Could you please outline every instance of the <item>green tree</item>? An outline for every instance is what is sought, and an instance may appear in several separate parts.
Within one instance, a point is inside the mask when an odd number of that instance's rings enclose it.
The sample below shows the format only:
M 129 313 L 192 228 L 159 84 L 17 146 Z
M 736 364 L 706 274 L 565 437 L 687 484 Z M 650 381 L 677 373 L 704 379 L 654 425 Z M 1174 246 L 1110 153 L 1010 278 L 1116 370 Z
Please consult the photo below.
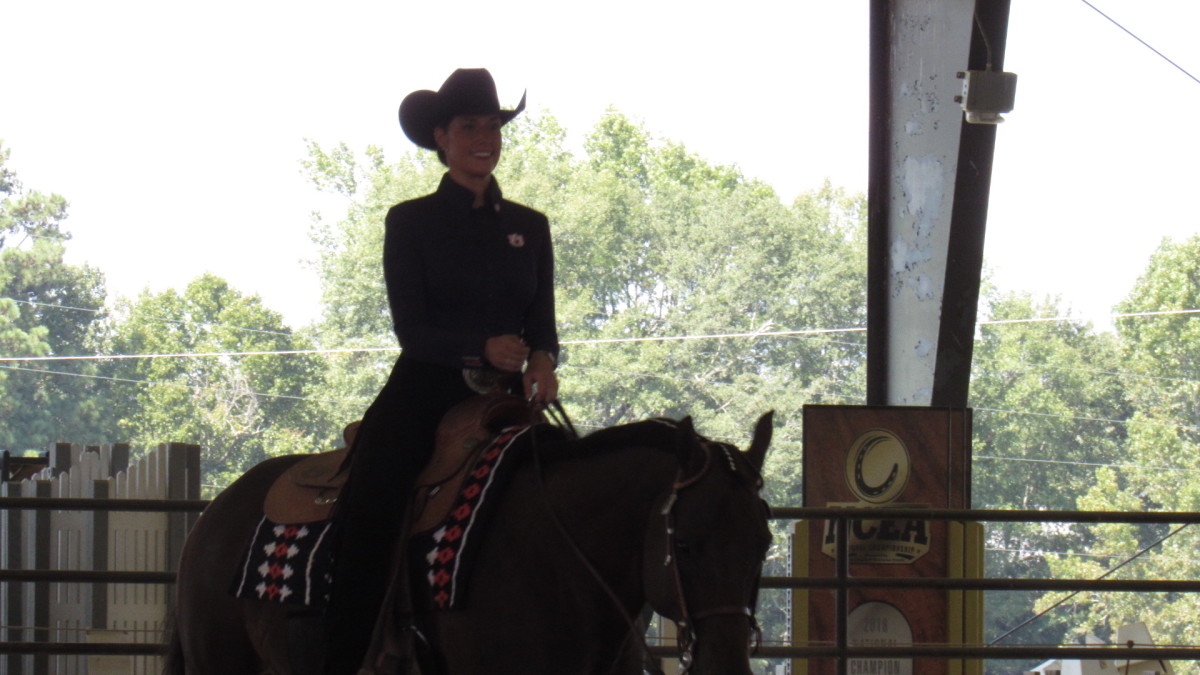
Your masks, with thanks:
M 1200 443 L 1200 430 L 1195 423 L 1200 417 L 1200 326 L 1195 313 L 1200 307 L 1200 234 L 1181 241 L 1164 240 L 1149 262 L 1147 269 L 1118 309 L 1125 316 L 1119 322 L 1118 329 L 1123 344 L 1130 396 L 1137 408 L 1135 429 L 1150 436 L 1136 439 L 1135 448 L 1137 455 L 1160 465 L 1167 465 L 1191 455 Z M 1160 487 L 1153 492 L 1167 504 L 1173 500 Z M 1174 438 L 1168 441 L 1155 428 L 1168 428 Z
M 1121 460 L 1126 430 L 1121 422 L 1128 414 L 1119 377 L 1120 356 L 1115 336 L 1095 332 L 1089 324 L 1058 319 L 1066 313 L 1056 299 L 1036 300 L 1027 294 L 997 294 L 994 290 L 986 297 L 990 322 L 981 326 L 975 349 L 970 405 L 974 408 L 973 472 L 972 499 L 975 508 L 1032 510 L 1076 508 L 1076 500 L 1093 486 L 1095 467 Z M 1051 570 L 1044 551 L 1083 550 L 1087 538 L 1074 531 L 1064 532 L 1061 524 L 989 523 L 987 533 L 986 574 L 1001 578 L 1044 578 Z M 995 640 L 1031 617 L 1040 594 L 1017 592 L 988 592 L 985 638 Z M 1043 644 L 1056 642 L 1073 627 L 1073 617 L 1060 610 L 1027 625 L 1003 640 L 1003 644 Z
M 1098 470 L 1094 486 L 1080 499 L 1079 508 L 1101 510 L 1153 510 L 1192 512 L 1200 510 L 1200 427 L 1196 423 L 1200 409 L 1200 326 L 1194 318 L 1200 306 L 1200 234 L 1180 241 L 1164 240 L 1151 258 L 1144 273 L 1117 309 L 1123 315 L 1116 326 L 1121 340 L 1121 374 L 1131 407 L 1125 453 L 1120 464 Z M 1056 574 L 1093 579 L 1125 560 L 1133 560 L 1119 570 L 1118 579 L 1193 579 L 1200 576 L 1200 564 L 1193 555 L 1200 538 L 1194 527 L 1111 525 L 1077 528 L 1086 540 L 1086 556 L 1061 556 L 1051 562 Z M 1194 644 L 1200 640 L 1200 598 L 1194 594 L 1094 593 L 1072 598 L 1077 629 L 1107 637 L 1123 624 L 1145 620 L 1159 643 Z M 1176 664 L 1177 672 L 1200 673 L 1196 664 Z
M 304 351 L 313 346 L 285 326 L 278 314 L 264 307 L 258 296 L 245 296 L 214 275 L 205 275 L 191 282 L 183 292 L 143 293 L 137 300 L 119 305 L 106 348 L 112 353 L 139 356 L 112 362 L 110 374 L 136 386 L 120 420 L 121 431 L 136 445 L 143 448 L 172 441 L 203 445 L 202 478 L 206 485 L 225 486 L 252 465 L 272 455 L 318 451 L 334 447 L 340 426 L 327 415 L 335 396 L 324 390 L 322 361 L 312 354 L 256 355 L 252 352 Z
M 802 404 L 832 400 L 861 402 L 863 351 L 860 329 L 865 323 L 865 204 L 861 196 L 850 196 L 828 185 L 800 196 L 791 207 L 783 205 L 774 191 L 760 182 L 745 179 L 734 167 L 713 166 L 673 141 L 659 142 L 619 114 L 611 111 L 597 126 L 585 145 L 594 153 L 583 162 L 577 184 L 569 187 L 568 211 L 554 218 L 560 270 L 560 296 L 573 297 L 585 314 L 563 317 L 564 336 L 572 340 L 563 376 L 570 379 L 566 394 L 585 407 L 587 422 L 599 427 L 652 415 L 694 415 L 702 432 L 744 443 L 752 420 L 767 409 L 776 409 L 783 425 L 769 464 L 784 479 L 771 481 L 774 502 L 798 504 L 799 435 Z
M 0 353 L 9 356 L 84 356 L 94 352 L 94 329 L 102 313 L 105 295 L 103 276 L 93 268 L 67 265 L 64 261 L 65 244 L 71 236 L 61 226 L 67 215 L 67 202 L 62 196 L 24 190 L 15 173 L 7 165 L 11 152 L 0 143 Z M 116 441 L 109 402 L 101 393 L 104 384 L 93 377 L 96 371 L 94 361 L 7 362 L 0 370 L 0 447 L 17 450 L 44 449 L 54 441 L 93 443 Z
M 340 219 L 332 222 L 316 213 L 310 232 L 320 249 L 316 267 L 322 283 L 322 316 L 312 334 L 318 346 L 340 350 L 329 357 L 325 381 L 332 418 L 347 423 L 359 418 L 383 384 L 398 350 L 392 327 L 382 273 L 383 222 L 388 209 L 394 203 L 424 194 L 437 184 L 442 167 L 431 153 L 411 153 L 398 163 L 389 165 L 378 148 L 369 147 L 360 159 L 342 143 L 329 150 L 311 142 L 304 168 L 316 188 L 346 198 L 346 211 Z

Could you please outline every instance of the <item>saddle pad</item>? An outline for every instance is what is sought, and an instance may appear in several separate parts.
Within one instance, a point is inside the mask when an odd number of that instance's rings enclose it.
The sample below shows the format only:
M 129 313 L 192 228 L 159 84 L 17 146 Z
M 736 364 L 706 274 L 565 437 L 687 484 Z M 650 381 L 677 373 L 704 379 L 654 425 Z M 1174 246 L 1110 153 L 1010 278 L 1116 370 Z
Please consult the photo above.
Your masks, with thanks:
M 484 533 L 486 517 L 490 514 L 490 507 L 502 492 L 513 469 L 520 462 L 513 444 L 532 427 L 520 426 L 503 430 L 480 456 L 464 480 L 449 514 L 439 527 L 431 531 L 414 534 L 410 541 L 409 552 L 414 570 L 425 570 L 429 593 L 415 592 L 417 603 L 433 609 L 460 609 L 465 602 L 466 586 L 475 552 Z
M 235 584 L 234 595 L 238 597 L 251 598 L 293 606 L 322 607 L 328 602 L 332 581 L 332 552 L 328 544 L 331 521 L 296 524 L 277 524 L 265 517 L 260 521 L 245 555 Z

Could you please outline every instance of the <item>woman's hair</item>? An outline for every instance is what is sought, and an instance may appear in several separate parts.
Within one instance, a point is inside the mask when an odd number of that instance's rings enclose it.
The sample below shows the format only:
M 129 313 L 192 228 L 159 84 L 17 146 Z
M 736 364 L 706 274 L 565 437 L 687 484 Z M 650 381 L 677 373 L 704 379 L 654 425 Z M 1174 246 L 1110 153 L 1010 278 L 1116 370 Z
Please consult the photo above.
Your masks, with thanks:
M 435 132 L 434 136 L 436 139 L 436 130 L 441 129 L 443 133 L 447 132 L 452 121 L 453 121 L 453 117 L 447 119 L 443 119 L 436 123 L 433 128 Z M 444 166 L 449 167 L 445 152 L 440 146 L 436 150 L 436 154 L 438 159 Z

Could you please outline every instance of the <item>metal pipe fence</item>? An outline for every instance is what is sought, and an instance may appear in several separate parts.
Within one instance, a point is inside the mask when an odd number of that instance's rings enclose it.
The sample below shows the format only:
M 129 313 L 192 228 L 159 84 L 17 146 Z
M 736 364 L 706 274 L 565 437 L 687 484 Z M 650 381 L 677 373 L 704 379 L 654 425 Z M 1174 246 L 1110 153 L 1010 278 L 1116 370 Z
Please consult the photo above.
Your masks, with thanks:
M 850 659 L 878 658 L 895 659 L 921 658 L 1003 660 L 1034 659 L 1093 659 L 1200 660 L 1200 646 L 1030 646 L 972 645 L 850 646 L 846 639 L 847 597 L 852 589 L 879 588 L 932 588 L 967 591 L 1063 591 L 1200 593 L 1200 580 L 1134 580 L 854 577 L 849 574 L 848 525 L 851 521 L 887 518 L 971 522 L 1180 524 L 1200 524 L 1200 512 L 1031 511 L 1007 511 L 968 509 L 868 508 L 830 508 L 788 507 L 773 509 L 775 520 L 830 520 L 838 530 L 836 577 L 765 576 L 763 589 L 824 589 L 838 592 L 839 636 L 836 644 L 797 646 L 763 646 L 755 657 L 774 659 L 836 659 L 843 674 Z M 11 497 L 0 499 L 0 509 L 36 509 L 199 512 L 209 503 L 205 500 L 66 499 Z M 173 584 L 174 572 L 63 570 L 0 570 L 0 582 Z M 160 646 L 142 643 L 89 644 L 44 642 L 0 642 L 0 653 L 43 654 L 140 655 L 161 653 Z M 675 653 L 671 646 L 653 646 L 650 653 L 667 659 Z
M 772 509 L 775 520 L 812 521 L 832 521 L 836 532 L 835 577 L 768 577 L 763 579 L 763 588 L 834 590 L 837 594 L 836 644 L 777 647 L 762 647 L 757 656 L 774 659 L 837 659 L 837 675 L 845 675 L 852 659 L 904 659 L 919 658 L 997 660 L 1054 659 L 1089 660 L 1200 660 L 1200 646 L 1066 646 L 1058 645 L 1016 646 L 983 644 L 961 645 L 850 646 L 847 637 L 847 616 L 849 612 L 849 591 L 856 589 L 881 588 L 930 588 L 964 591 L 1040 591 L 1165 592 L 1190 593 L 1200 591 L 1200 581 L 1182 580 L 1034 579 L 968 578 L 906 578 L 854 577 L 850 575 L 849 522 L 865 520 L 934 520 L 966 522 L 1177 524 L 1200 524 L 1200 512 L 1037 511 L 1025 510 L 938 509 L 895 507 L 790 507 Z

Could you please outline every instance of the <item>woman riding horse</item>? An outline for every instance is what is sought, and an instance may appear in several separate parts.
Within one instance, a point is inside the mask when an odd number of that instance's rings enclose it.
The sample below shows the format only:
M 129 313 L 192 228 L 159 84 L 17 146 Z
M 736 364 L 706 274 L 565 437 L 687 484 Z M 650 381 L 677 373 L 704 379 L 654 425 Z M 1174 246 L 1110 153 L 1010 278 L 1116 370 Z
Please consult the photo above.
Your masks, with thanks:
M 646 604 L 680 624 L 681 656 L 691 656 L 689 675 L 750 675 L 749 657 L 757 626 L 754 613 L 763 560 L 771 540 L 767 511 L 760 497 L 761 469 L 770 440 L 770 415 L 760 419 L 747 452 L 699 437 L 687 421 L 647 420 L 596 431 L 580 440 L 526 433 L 533 440 L 510 466 L 506 489 L 490 493 L 491 509 L 486 528 L 473 531 L 470 572 L 459 579 L 462 598 L 447 609 L 425 609 L 419 600 L 412 609 L 380 614 L 377 649 L 370 650 L 361 672 L 383 675 L 414 673 L 404 645 L 427 645 L 429 655 L 421 675 L 478 675 L 482 673 L 570 673 L 574 675 L 641 675 L 643 650 L 638 615 Z M 252 468 L 211 503 L 190 533 L 179 567 L 168 675 L 295 675 L 309 672 L 304 643 L 288 633 L 288 605 L 228 593 L 231 579 L 241 571 L 239 560 L 262 519 L 264 498 L 281 475 L 312 454 L 272 458 Z M 435 596 L 427 570 L 411 569 L 413 588 Z M 320 631 L 307 642 L 320 642 Z
M 435 193 L 395 205 L 385 218 L 384 273 L 394 326 L 402 351 L 385 385 L 365 414 L 354 444 L 349 478 L 335 513 L 335 579 L 326 619 L 330 649 L 325 672 L 331 675 L 355 673 L 367 646 L 389 570 L 389 552 L 401 528 L 401 520 L 415 477 L 432 454 L 436 425 L 449 408 L 472 395 L 487 372 L 513 375 L 525 397 L 543 403 L 555 400 L 558 388 L 555 369 L 559 347 L 555 320 L 552 246 L 547 218 L 539 212 L 503 198 L 494 174 L 502 149 L 501 127 L 524 109 L 524 96 L 516 110 L 501 110 L 492 76 L 486 69 L 458 69 L 436 91 L 420 90 L 406 96 L 398 111 L 403 131 L 420 147 L 435 150 L 448 169 Z

